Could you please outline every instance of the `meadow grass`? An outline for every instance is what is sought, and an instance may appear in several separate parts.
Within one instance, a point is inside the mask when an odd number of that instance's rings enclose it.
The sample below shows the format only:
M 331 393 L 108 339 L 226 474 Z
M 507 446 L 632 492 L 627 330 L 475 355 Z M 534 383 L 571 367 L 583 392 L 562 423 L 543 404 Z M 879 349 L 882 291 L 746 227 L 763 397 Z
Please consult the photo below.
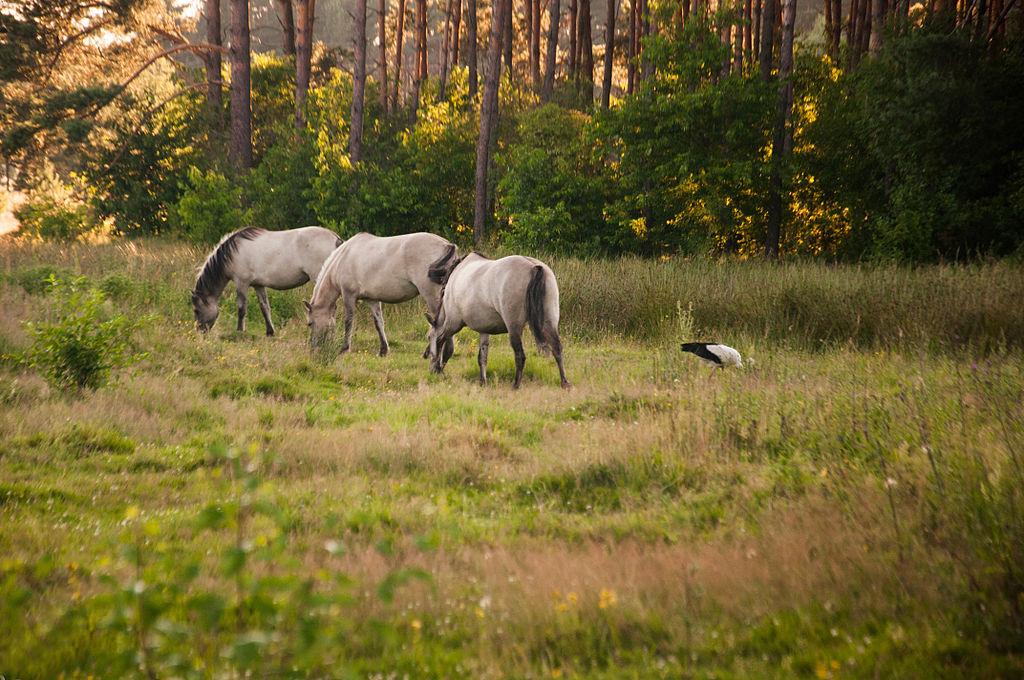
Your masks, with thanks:
M 529 352 L 523 389 L 512 391 L 513 354 L 500 336 L 491 344 L 491 386 L 477 386 L 474 335 L 465 330 L 444 376 L 431 375 L 421 357 L 426 332 L 418 302 L 385 309 L 393 354 L 381 359 L 369 315 L 360 310 L 354 353 L 327 360 L 309 355 L 301 303 L 309 289 L 270 294 L 280 335 L 267 339 L 253 304 L 247 333 L 235 333 L 231 294 L 214 331 L 202 338 L 193 331 L 187 293 L 202 252 L 175 243 L 129 242 L 90 247 L 29 246 L 0 243 L 0 405 L 0 672 L 9 677 L 217 677 L 229 675 L 327 677 L 1015 677 L 1024 671 L 1024 360 L 1024 271 L 1009 264 L 921 268 L 739 263 L 551 260 L 560 284 L 569 391 L 560 390 L 553 361 Z M 29 340 L 21 323 L 53 317 L 45 279 L 83 275 L 107 294 L 109 311 L 148 318 L 135 340 L 146 356 L 103 390 L 58 394 L 17 359 Z M 694 337 L 726 341 L 743 351 L 748 368 L 714 375 L 676 345 Z

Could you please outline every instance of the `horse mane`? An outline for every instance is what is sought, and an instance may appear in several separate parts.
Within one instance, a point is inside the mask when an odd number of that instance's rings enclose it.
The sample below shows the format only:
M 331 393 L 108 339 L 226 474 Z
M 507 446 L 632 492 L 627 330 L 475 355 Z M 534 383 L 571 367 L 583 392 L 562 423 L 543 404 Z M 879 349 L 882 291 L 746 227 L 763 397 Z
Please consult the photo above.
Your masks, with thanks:
M 446 266 L 456 253 L 456 246 L 450 243 L 446 248 L 445 253 L 428 267 L 428 278 L 433 282 L 443 286 L 446 282 L 449 275 L 454 268 L 461 260 L 457 257 L 451 266 Z
M 224 236 L 208 257 L 200 269 L 193 291 L 193 295 L 205 298 L 217 294 L 222 290 L 227 278 L 227 269 L 241 240 L 253 240 L 267 231 L 256 227 L 247 227 Z

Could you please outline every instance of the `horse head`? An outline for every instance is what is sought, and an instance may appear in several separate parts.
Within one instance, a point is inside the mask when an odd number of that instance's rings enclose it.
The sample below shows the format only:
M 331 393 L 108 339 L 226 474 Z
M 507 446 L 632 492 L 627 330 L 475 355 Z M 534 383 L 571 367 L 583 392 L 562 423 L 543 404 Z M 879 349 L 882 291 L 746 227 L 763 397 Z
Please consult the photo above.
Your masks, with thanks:
M 196 291 L 192 291 L 191 298 L 192 305 L 197 327 L 199 331 L 204 333 L 211 329 L 218 317 L 219 313 L 219 301 L 217 297 L 213 296 L 205 296 Z
M 336 327 L 336 304 L 312 306 L 309 301 L 303 301 L 307 312 L 307 325 L 310 330 L 310 344 L 313 349 L 319 348 L 333 337 Z

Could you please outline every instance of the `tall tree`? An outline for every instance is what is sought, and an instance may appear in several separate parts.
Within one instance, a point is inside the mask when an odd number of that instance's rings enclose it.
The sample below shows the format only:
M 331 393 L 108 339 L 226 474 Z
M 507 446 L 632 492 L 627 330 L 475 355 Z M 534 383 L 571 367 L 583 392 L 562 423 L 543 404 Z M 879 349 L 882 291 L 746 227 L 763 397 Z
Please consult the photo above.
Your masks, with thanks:
M 235 167 L 240 170 L 250 169 L 253 165 L 252 144 L 251 77 L 250 36 L 249 23 L 248 0 L 230 0 L 230 18 L 231 106 L 231 155 Z
M 427 76 L 427 34 L 426 30 L 427 16 L 426 0 L 416 0 L 416 43 L 415 76 L 413 84 L 412 109 L 414 120 L 418 112 L 419 100 L 423 83 Z
M 542 100 L 546 102 L 552 97 L 555 77 L 559 29 L 561 19 L 560 0 L 550 0 L 549 21 L 546 49 L 544 79 L 542 90 Z
M 222 67 L 221 51 L 217 50 L 212 50 L 204 55 L 207 83 L 207 100 L 209 107 L 216 117 L 220 117 L 222 109 L 222 77 L 221 73 Z M 220 0 L 206 0 L 204 11 L 206 22 L 206 35 L 207 43 L 218 47 L 222 46 Z
M 388 81 L 386 27 L 387 9 L 387 0 L 378 0 L 378 31 L 379 53 L 379 69 L 380 73 L 379 96 L 380 104 L 381 108 L 385 113 L 389 113 L 389 92 Z
M 445 17 L 442 48 L 441 66 L 439 82 L 439 91 L 441 98 L 444 98 L 446 89 L 449 69 L 449 59 L 451 54 L 453 10 L 453 0 L 447 0 L 445 8 Z M 456 3 L 460 0 L 454 0 Z
M 753 20 L 752 7 L 752 0 L 745 0 L 743 16 L 743 46 L 744 60 L 749 62 L 752 61 L 752 24 Z M 826 0 L 828 3 L 832 0 Z
M 356 0 L 354 57 L 355 61 L 353 76 L 353 90 L 351 106 L 349 149 L 350 161 L 354 164 L 358 163 L 362 156 L 362 143 L 364 116 L 365 87 L 367 74 L 366 63 L 366 36 L 367 0 Z
M 462 7 L 462 0 L 455 0 L 455 4 L 454 8 L 455 12 L 453 23 L 453 50 L 451 58 L 451 65 L 453 70 L 458 65 L 461 52 L 461 29 Z
M 589 101 L 593 96 L 594 70 L 591 6 L 590 0 L 579 0 L 579 35 L 578 42 L 580 53 L 578 64 L 582 75 L 584 92 L 589 86 Z
M 477 0 L 467 0 L 467 40 L 466 59 L 468 63 L 469 93 L 471 98 L 476 96 L 478 89 L 478 40 L 477 29 L 478 25 L 477 6 Z
M 531 28 L 532 34 L 531 59 L 531 77 L 534 89 L 539 92 L 541 86 L 541 80 L 540 59 L 541 49 L 540 45 L 541 41 L 541 25 L 542 5 L 541 0 L 526 0 L 534 5 L 532 15 L 533 22 Z
M 627 94 L 633 94 L 636 84 L 636 67 L 638 42 L 637 37 L 638 9 L 638 0 L 629 0 L 630 4 L 629 19 L 629 28 L 627 56 Z
M 888 10 L 887 0 L 874 0 L 873 5 L 873 12 L 869 43 L 869 51 L 876 52 L 881 48 L 883 40 L 883 32 L 884 24 Z M 985 0 L 979 0 L 979 7 L 983 7 Z
M 505 32 L 505 15 L 511 11 L 511 0 L 495 0 L 495 8 L 492 18 L 487 55 L 487 71 L 485 75 L 484 91 L 480 109 L 479 134 L 476 149 L 474 220 L 474 246 L 482 247 L 488 210 L 488 179 L 491 156 L 491 132 L 496 124 L 498 92 L 502 57 L 502 37 Z
M 793 38 L 796 9 L 796 0 L 783 0 L 782 9 L 782 26 L 780 50 L 779 87 L 772 143 L 772 149 L 765 251 L 766 256 L 771 259 L 778 258 L 780 243 L 782 211 L 782 174 L 784 158 L 790 154 L 792 147 L 792 136 L 790 121 L 793 98 L 792 70 L 793 64 Z
M 614 54 L 615 36 L 615 30 L 617 6 L 617 0 L 607 0 L 606 43 L 604 58 L 604 68 L 602 88 L 602 107 L 606 109 L 610 107 L 610 94 L 612 83 L 612 75 Z M 688 0 L 683 1 L 688 7 Z
M 392 110 L 397 111 L 399 107 L 399 91 L 401 79 L 401 68 L 403 60 L 403 49 L 404 29 L 406 10 L 406 0 L 399 0 L 399 5 L 396 17 L 396 39 L 395 62 L 395 70 L 391 102 Z
M 292 0 L 275 0 L 274 4 L 278 20 L 282 30 L 282 46 L 283 52 L 287 55 L 292 56 L 296 55 L 295 26 Z M 215 2 L 216 0 L 207 0 L 207 6 L 211 1 Z
M 775 4 L 774 0 L 762 0 L 761 33 L 760 37 L 759 54 L 760 70 L 762 78 L 766 81 L 770 80 L 773 59 L 774 45 L 774 29 L 776 20 L 774 14 Z
M 513 42 L 514 38 L 513 23 L 513 13 L 511 10 L 511 0 L 510 2 L 510 11 L 502 15 L 504 22 L 504 34 L 502 40 L 504 55 L 503 59 L 505 68 L 507 68 L 510 76 L 513 76 Z
M 311 75 L 313 29 L 315 17 L 315 8 L 316 0 L 294 0 L 296 27 L 296 67 L 295 114 L 296 126 L 300 128 L 305 127 L 305 107 Z
M 578 6 L 579 0 L 569 0 L 569 37 L 570 39 L 568 61 L 568 75 L 569 79 L 574 81 L 576 77 L 578 65 L 577 59 L 578 49 Z

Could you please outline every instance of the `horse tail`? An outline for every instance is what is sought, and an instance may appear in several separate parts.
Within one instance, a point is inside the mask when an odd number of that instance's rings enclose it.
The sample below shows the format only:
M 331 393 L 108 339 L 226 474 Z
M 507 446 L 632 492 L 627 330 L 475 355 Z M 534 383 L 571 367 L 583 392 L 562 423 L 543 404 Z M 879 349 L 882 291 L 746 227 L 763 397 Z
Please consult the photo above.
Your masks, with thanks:
M 446 281 L 448 276 L 454 267 L 447 265 L 456 253 L 456 246 L 450 243 L 446 248 L 444 254 L 438 259 L 429 265 L 428 270 L 428 278 L 433 282 L 442 286 Z
M 526 312 L 529 325 L 539 348 L 543 351 L 549 349 L 549 343 L 545 332 L 546 318 L 545 310 L 546 282 L 545 268 L 540 265 L 535 265 L 526 290 Z

